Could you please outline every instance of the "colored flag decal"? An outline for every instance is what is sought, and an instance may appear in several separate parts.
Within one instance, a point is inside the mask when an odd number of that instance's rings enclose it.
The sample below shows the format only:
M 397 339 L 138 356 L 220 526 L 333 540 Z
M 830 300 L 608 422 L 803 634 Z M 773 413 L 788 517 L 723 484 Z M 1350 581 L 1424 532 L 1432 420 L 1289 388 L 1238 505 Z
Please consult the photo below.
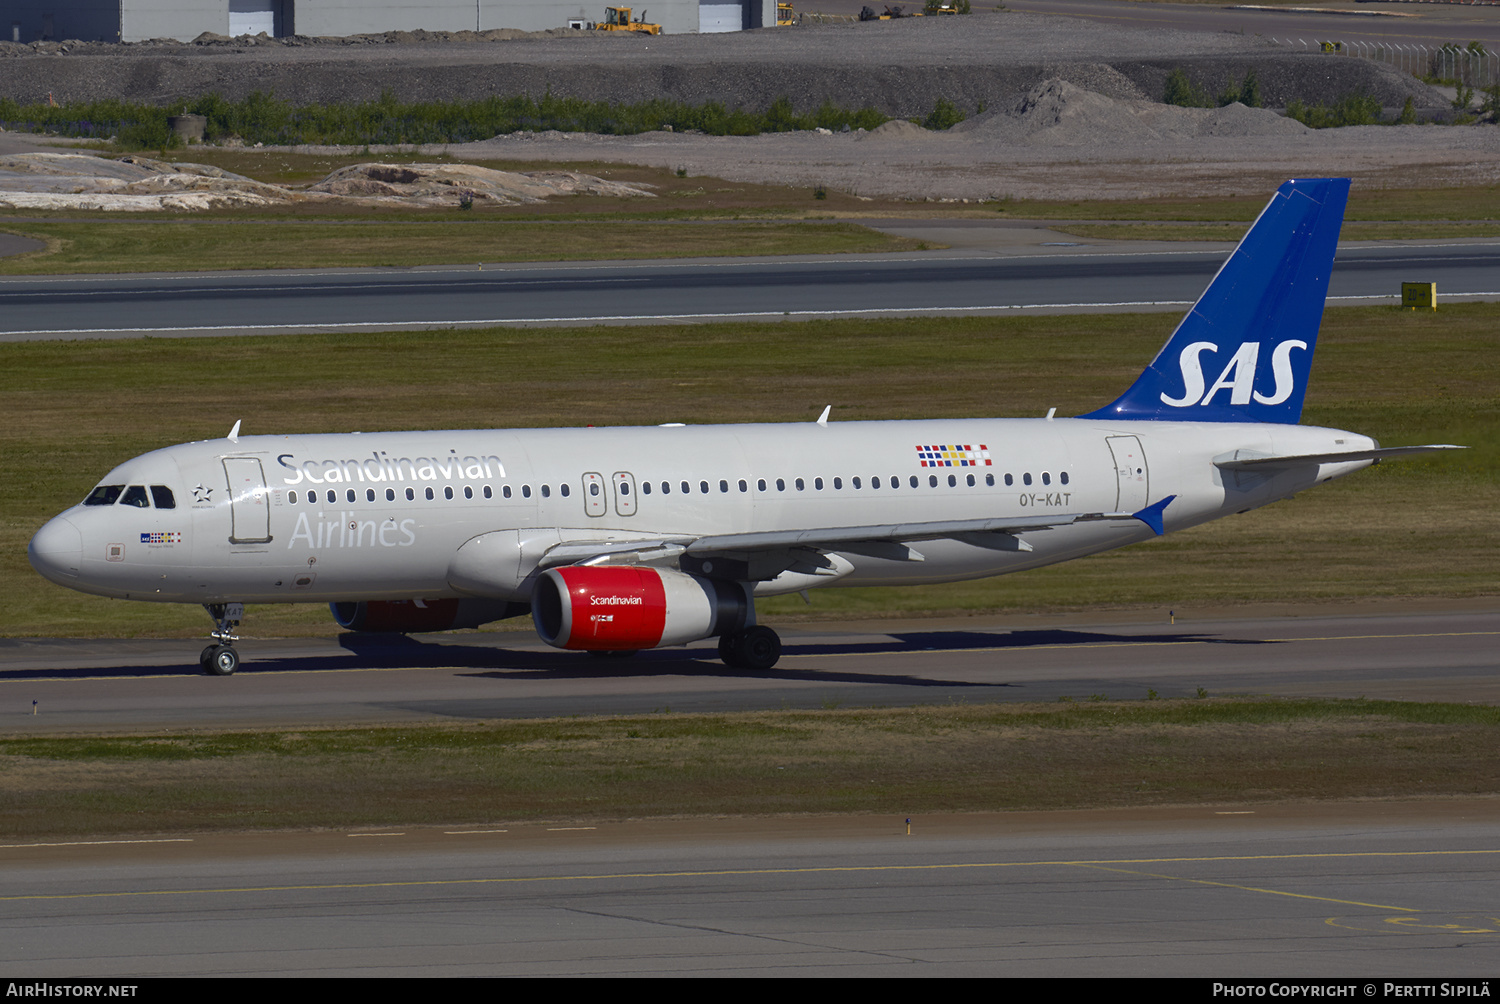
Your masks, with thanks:
M 916 449 L 921 467 L 962 467 L 993 466 L 987 445 L 953 444 L 951 445 L 917 445 Z
M 178 532 L 141 532 L 140 537 L 140 543 L 159 544 L 170 544 L 182 542 L 182 534 Z

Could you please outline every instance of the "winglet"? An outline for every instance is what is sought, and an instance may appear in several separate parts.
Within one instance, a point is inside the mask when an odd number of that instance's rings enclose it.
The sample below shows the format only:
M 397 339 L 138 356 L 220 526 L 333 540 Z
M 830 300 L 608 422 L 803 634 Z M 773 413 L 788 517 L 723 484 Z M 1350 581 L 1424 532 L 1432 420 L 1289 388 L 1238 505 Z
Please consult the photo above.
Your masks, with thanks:
M 241 426 L 241 421 L 237 420 L 228 434 L 227 438 L 232 442 L 237 442 L 239 433 Z
M 1141 521 L 1151 528 L 1155 534 L 1159 536 L 1164 535 L 1163 514 L 1167 506 L 1176 499 L 1177 495 L 1170 495 L 1152 505 L 1133 513 L 1132 517 Z

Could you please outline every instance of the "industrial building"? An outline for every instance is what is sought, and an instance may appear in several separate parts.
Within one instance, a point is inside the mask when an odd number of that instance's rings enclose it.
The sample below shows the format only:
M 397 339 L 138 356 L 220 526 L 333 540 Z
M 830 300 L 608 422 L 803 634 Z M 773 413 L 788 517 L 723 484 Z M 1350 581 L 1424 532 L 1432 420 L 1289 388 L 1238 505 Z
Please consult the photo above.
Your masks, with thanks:
M 461 31 L 509 28 L 536 31 L 604 20 L 604 0 L 310 0 L 0 0 L 0 36 L 15 42 L 68 39 L 134 42 L 155 39 L 190 41 L 204 32 L 234 36 L 264 33 L 268 36 L 341 36 L 403 30 Z M 776 0 L 651 0 L 648 8 L 635 7 L 635 14 L 662 25 L 665 34 L 730 31 L 775 25 Z

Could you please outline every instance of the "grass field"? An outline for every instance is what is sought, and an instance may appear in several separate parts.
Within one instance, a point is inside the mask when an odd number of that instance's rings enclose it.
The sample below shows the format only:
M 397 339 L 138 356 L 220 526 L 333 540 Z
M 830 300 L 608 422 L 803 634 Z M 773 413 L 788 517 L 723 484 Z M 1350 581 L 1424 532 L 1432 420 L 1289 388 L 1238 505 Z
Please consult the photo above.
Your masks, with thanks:
M 403 267 L 483 262 L 646 259 L 656 258 L 889 252 L 913 249 L 917 242 L 844 222 L 598 222 L 576 221 L 521 222 L 481 218 L 469 223 L 396 222 L 198 221 L 33 222 L 1 226 L 4 231 L 47 241 L 48 250 L 0 259 L 0 275 L 327 267 L 331 261 L 343 266 Z
M 1500 785 L 1500 712 L 1496 708 L 1397 702 L 1288 700 L 1090 701 L 1077 704 L 960 705 L 706 715 L 663 713 L 625 717 L 490 722 L 448 726 L 167 733 L 149 736 L 0 740 L 0 837 L 20 839 L 89 834 L 631 818 L 695 814 L 918 813 L 1183 804 L 1234 804 L 1328 798 L 1444 797 L 1494 793 Z
M 113 465 L 152 448 L 223 435 L 239 419 L 246 433 L 810 420 L 832 403 L 832 420 L 1041 415 L 1050 407 L 1073 415 L 1108 402 L 1133 380 L 1177 321 L 1171 314 L 850 321 L 639 328 L 522 329 L 262 338 L 0 344 L 0 442 L 6 473 L 0 490 L 0 635 L 198 636 L 208 623 L 198 608 L 139 604 L 84 596 L 44 582 L 25 563 L 25 541 L 46 518 L 81 499 Z M 763 605 L 765 618 L 1113 606 L 1220 604 L 1372 597 L 1493 595 L 1500 591 L 1500 315 L 1500 305 L 1464 304 L 1425 314 L 1389 308 L 1338 308 L 1327 311 L 1303 421 L 1371 434 L 1387 445 L 1447 441 L 1473 447 L 1462 455 L 1392 462 L 1267 508 L 1127 549 L 1007 578 L 948 586 L 815 592 L 810 611 L 794 596 Z M 245 629 L 250 636 L 333 632 L 326 607 L 252 607 Z

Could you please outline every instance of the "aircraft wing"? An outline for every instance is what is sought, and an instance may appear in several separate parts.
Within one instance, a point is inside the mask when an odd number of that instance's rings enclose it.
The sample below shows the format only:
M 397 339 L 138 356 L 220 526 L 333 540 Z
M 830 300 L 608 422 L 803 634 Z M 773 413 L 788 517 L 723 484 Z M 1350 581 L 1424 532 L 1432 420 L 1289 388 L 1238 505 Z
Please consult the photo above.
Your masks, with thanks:
M 1220 469 L 1254 471 L 1258 469 L 1368 460 L 1376 461 L 1440 451 L 1466 449 L 1466 447 L 1448 444 L 1436 444 L 1314 454 L 1257 456 L 1227 458 L 1213 461 Z
M 797 553 L 842 551 L 895 560 L 920 561 L 925 558 L 909 544 L 946 538 L 998 550 L 1030 551 L 1032 547 L 1017 535 L 1087 522 L 1138 519 L 1161 535 L 1161 513 L 1175 496 L 1171 496 L 1139 512 L 1101 512 L 1062 514 L 1024 519 L 995 518 L 762 531 L 742 533 L 647 537 L 631 540 L 595 541 L 564 541 L 547 550 L 539 564 L 540 569 L 577 564 L 657 564 L 668 561 L 698 568 L 705 559 L 731 558 L 756 571 L 748 578 L 769 578 L 798 562 Z

